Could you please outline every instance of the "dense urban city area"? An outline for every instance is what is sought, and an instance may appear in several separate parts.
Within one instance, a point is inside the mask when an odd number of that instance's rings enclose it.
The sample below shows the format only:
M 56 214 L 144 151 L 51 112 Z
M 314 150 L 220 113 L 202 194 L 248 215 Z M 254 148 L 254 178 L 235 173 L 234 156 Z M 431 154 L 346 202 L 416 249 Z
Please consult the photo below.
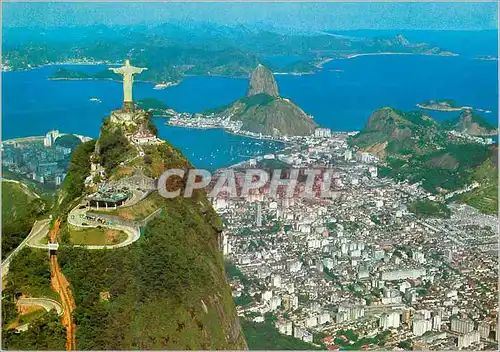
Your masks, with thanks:
M 435 196 L 424 191 L 419 186 L 377 177 L 377 160 L 364 153 L 354 153 L 346 144 L 349 133 L 333 133 L 331 137 L 298 139 L 281 153 L 250 160 L 250 164 L 276 160 L 296 168 L 331 167 L 334 172 L 334 199 L 308 198 L 273 199 L 264 194 L 251 194 L 245 199 L 221 198 L 214 200 L 214 205 L 226 224 L 223 241 L 224 255 L 231 261 L 230 282 L 240 315 L 257 322 L 272 324 L 282 333 L 318 345 L 325 345 L 330 349 L 362 349 L 376 345 L 399 347 L 420 346 L 437 350 L 494 347 L 498 312 L 498 231 L 496 218 L 479 213 L 469 205 L 450 205 L 451 218 L 422 218 L 408 210 L 418 203 L 435 200 Z
M 56 187 L 60 186 L 66 174 L 68 165 L 71 158 L 71 154 L 78 144 L 92 139 L 88 137 L 60 133 L 57 129 L 48 132 L 45 136 L 20 138 L 2 141 L 2 163 L 4 175 L 8 174 L 17 178 L 30 179 L 38 183 L 51 186 L 55 189 Z

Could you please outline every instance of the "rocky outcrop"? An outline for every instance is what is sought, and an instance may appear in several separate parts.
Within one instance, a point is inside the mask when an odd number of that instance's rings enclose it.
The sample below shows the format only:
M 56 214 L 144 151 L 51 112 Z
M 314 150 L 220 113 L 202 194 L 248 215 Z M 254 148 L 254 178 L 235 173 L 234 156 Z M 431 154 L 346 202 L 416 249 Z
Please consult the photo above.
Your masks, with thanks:
M 278 96 L 278 86 L 271 71 L 260 64 L 254 71 L 250 80 L 247 96 L 234 102 L 228 107 L 217 109 L 217 113 L 213 113 L 209 116 L 241 122 L 241 130 L 274 137 L 285 136 L 302 136 L 311 135 L 316 127 L 316 125 L 311 116 L 307 115 L 304 111 L 289 99 Z
M 489 136 L 497 134 L 497 129 L 487 121 L 483 118 L 473 113 L 471 109 L 465 109 L 461 113 L 459 118 L 454 127 L 456 131 L 469 134 L 473 136 Z
M 315 122 L 301 109 L 295 104 L 289 100 L 281 97 L 274 98 L 265 94 L 261 94 L 241 99 L 236 102 L 225 112 L 231 115 L 233 120 L 241 121 L 243 130 L 270 136 L 288 136 L 309 135 L 313 133 L 316 126 Z M 255 103 L 258 99 L 261 103 Z
M 354 145 L 364 151 L 371 152 L 376 151 L 376 155 L 383 158 L 388 154 L 408 154 L 419 153 L 422 145 L 421 141 L 432 139 L 438 124 L 433 119 L 418 111 L 412 112 L 403 112 L 389 107 L 385 107 L 377 110 L 371 115 L 365 127 L 349 141 Z
M 277 84 L 272 72 L 264 66 L 259 64 L 253 72 L 250 80 L 250 84 L 247 92 L 247 96 L 251 96 L 259 94 L 266 94 L 271 96 L 278 97 L 279 96 Z

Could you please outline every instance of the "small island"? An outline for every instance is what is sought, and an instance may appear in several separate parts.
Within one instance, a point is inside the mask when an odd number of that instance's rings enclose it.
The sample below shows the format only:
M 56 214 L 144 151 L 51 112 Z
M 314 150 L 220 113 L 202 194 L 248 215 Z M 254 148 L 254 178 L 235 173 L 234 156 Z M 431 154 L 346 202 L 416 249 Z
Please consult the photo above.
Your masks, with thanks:
M 117 79 L 112 72 L 108 70 L 104 70 L 94 73 L 89 73 L 77 70 L 69 69 L 63 67 L 59 67 L 55 72 L 48 77 L 49 80 L 96 80 L 100 79 L 113 80 L 117 80 Z
M 179 80 L 175 81 L 171 81 L 159 83 L 155 84 L 155 85 L 153 89 L 157 90 L 161 90 L 166 88 L 178 85 L 181 81 Z
M 70 69 L 63 67 L 58 67 L 55 72 L 51 74 L 48 78 L 50 80 L 108 80 L 119 81 L 112 72 L 106 69 L 93 73 L 89 73 L 78 70 Z M 159 90 L 174 86 L 179 84 L 182 80 L 177 80 L 175 81 L 163 81 L 159 83 L 156 83 L 153 89 Z
M 465 110 L 472 110 L 472 107 L 465 106 L 461 106 L 453 100 L 449 99 L 444 99 L 440 100 L 431 100 L 427 102 L 415 105 L 420 109 L 450 112 Z

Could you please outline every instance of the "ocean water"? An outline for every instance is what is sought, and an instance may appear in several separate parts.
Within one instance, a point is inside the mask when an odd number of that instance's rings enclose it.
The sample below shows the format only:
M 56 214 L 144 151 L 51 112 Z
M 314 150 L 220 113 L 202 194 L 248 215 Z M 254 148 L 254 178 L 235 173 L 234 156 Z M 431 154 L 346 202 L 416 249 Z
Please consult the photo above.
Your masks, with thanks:
M 366 56 L 329 61 L 320 72 L 312 75 L 276 75 L 281 95 L 290 98 L 315 119 L 318 124 L 339 131 L 351 131 L 361 129 L 373 111 L 384 106 L 390 106 L 404 110 L 416 109 L 416 104 L 432 99 L 453 99 L 462 104 L 493 111 L 482 116 L 497 125 L 498 107 L 498 86 L 497 77 L 498 61 L 476 60 L 477 55 L 492 55 L 491 48 L 497 45 L 475 33 L 488 45 L 479 46 L 470 41 L 451 40 L 448 35 L 433 34 L 454 48 L 449 49 L 461 54 L 457 57 L 447 57 L 412 55 L 390 55 Z M 47 79 L 58 67 L 49 66 L 27 71 L 2 73 L 2 139 L 44 134 L 51 129 L 97 137 L 102 120 L 113 110 L 120 107 L 122 98 L 122 87 L 120 82 L 104 81 L 52 81 Z M 161 136 L 180 148 L 197 167 L 213 168 L 225 166 L 247 159 L 254 155 L 271 152 L 281 147 L 280 143 L 263 142 L 229 134 L 221 130 L 199 130 L 178 128 L 165 125 L 163 119 L 154 119 Z M 136 100 L 149 97 L 156 97 L 178 111 L 197 112 L 227 104 L 245 95 L 248 83 L 248 79 L 197 76 L 185 78 L 180 85 L 161 90 L 154 90 L 152 83 L 136 82 L 134 86 L 134 96 Z M 457 113 L 426 112 L 439 120 L 455 117 Z M 81 70 L 92 72 L 103 70 L 103 66 L 77 66 Z M 103 103 L 93 103 L 88 100 L 93 97 L 99 97 Z M 442 43 L 436 43 L 441 47 L 446 48 Z
M 497 124 L 498 108 L 498 84 L 496 75 L 498 62 L 459 57 L 449 57 L 410 55 L 380 55 L 378 56 L 360 56 L 355 58 L 334 60 L 327 63 L 321 71 L 315 74 L 298 76 L 288 75 L 276 75 L 281 95 L 290 98 L 309 114 L 313 115 L 316 122 L 323 126 L 342 131 L 358 130 L 363 127 L 371 113 L 378 108 L 389 106 L 404 110 L 417 110 L 416 104 L 435 99 L 454 99 L 460 104 L 493 111 L 482 115 L 493 123 Z M 458 113 L 442 113 L 431 111 L 425 111 L 438 120 L 452 118 Z
M 58 129 L 62 132 L 79 134 L 97 138 L 102 121 L 111 111 L 120 107 L 123 95 L 121 82 L 89 80 L 62 81 L 47 79 L 58 67 L 48 66 L 27 71 L 11 72 L 4 72 L 2 76 L 2 139 L 39 135 L 43 135 L 51 129 Z M 252 139 L 227 133 L 220 129 L 201 130 L 167 126 L 164 118 L 154 118 L 161 137 L 181 149 L 184 154 L 195 166 L 211 170 L 221 167 L 228 166 L 255 156 L 275 152 L 283 147 L 282 143 Z M 247 88 L 247 80 L 216 77 L 188 77 L 180 85 L 164 90 L 154 90 L 152 84 L 140 82 L 134 83 L 134 100 L 155 96 L 180 111 L 195 112 L 227 104 L 244 95 Z M 102 66 L 81 65 L 77 67 L 67 65 L 89 73 L 103 70 Z M 97 97 L 103 101 L 97 104 L 88 100 L 93 97 Z

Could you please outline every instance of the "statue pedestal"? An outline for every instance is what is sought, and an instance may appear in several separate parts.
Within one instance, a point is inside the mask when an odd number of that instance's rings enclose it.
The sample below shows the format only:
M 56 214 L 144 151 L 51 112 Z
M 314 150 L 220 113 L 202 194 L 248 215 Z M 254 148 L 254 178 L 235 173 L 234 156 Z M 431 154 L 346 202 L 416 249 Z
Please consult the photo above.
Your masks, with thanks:
M 135 106 L 133 102 L 123 102 L 122 110 L 125 112 L 129 113 L 133 113 L 135 109 Z

